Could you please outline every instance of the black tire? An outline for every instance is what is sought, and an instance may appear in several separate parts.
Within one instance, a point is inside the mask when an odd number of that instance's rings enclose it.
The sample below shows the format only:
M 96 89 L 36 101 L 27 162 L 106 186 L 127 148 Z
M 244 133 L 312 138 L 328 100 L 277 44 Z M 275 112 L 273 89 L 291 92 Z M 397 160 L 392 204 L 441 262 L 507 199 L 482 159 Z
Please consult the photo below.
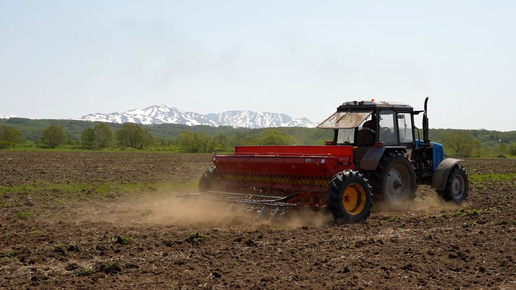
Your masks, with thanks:
M 220 176 L 218 172 L 218 170 L 214 165 L 204 172 L 199 181 L 198 188 L 200 192 L 203 192 L 215 189 L 220 186 L 216 186 L 220 183 Z
M 458 204 L 462 203 L 468 196 L 469 186 L 468 176 L 464 167 L 460 165 L 456 165 L 451 171 L 448 177 L 445 190 L 441 191 L 437 191 L 440 196 L 445 200 L 454 202 Z
M 346 223 L 360 223 L 365 221 L 370 214 L 370 210 L 372 206 L 372 197 L 371 188 L 366 178 L 360 172 L 347 170 L 336 174 L 332 179 L 329 184 L 327 192 L 327 209 L 333 214 L 336 224 L 340 225 Z
M 376 200 L 390 209 L 397 210 L 405 209 L 408 202 L 411 202 L 415 197 L 417 188 L 416 181 L 416 175 L 410 162 L 403 153 L 395 151 L 389 151 L 384 154 L 379 163 L 371 178 L 372 187 Z

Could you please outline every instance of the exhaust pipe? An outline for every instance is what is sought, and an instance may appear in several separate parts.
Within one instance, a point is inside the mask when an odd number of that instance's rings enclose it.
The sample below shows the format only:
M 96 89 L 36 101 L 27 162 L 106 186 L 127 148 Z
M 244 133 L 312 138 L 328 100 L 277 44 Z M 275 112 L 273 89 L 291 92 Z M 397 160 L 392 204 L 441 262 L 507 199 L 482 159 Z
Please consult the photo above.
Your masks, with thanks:
M 426 97 L 424 104 L 423 124 L 423 137 L 424 143 L 429 144 L 430 140 L 429 139 L 429 127 L 427 113 L 427 105 L 429 97 Z

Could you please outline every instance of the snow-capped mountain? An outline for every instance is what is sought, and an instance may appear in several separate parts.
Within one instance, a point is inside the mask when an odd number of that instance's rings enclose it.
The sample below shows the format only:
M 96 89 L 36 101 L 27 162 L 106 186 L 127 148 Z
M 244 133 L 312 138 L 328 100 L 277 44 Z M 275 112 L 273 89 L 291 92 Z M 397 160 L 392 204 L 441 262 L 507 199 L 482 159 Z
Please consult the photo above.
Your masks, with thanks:
M 0 114 L 0 119 L 5 119 L 14 118 L 18 118 L 18 116 L 12 115 L 8 115 Z
M 253 128 L 276 127 L 314 127 L 318 125 L 305 118 L 299 119 L 295 119 L 285 114 L 265 112 L 256 112 L 245 110 L 244 111 L 238 110 L 233 110 L 220 113 L 213 113 L 205 115 L 209 120 L 219 125 L 237 127 Z
M 204 115 L 196 113 L 186 112 L 176 108 L 164 105 L 160 106 L 151 106 L 146 108 L 129 110 L 123 113 L 112 113 L 106 114 L 98 113 L 94 113 L 83 116 L 79 120 L 119 123 L 126 123 L 128 122 L 148 125 L 149 124 L 162 124 L 167 123 L 191 125 L 207 125 L 216 126 L 217 124 L 212 123 L 204 117 Z
M 236 110 L 219 113 L 202 114 L 183 111 L 177 108 L 164 105 L 159 106 L 151 106 L 146 108 L 130 110 L 123 113 L 112 113 L 108 114 L 94 113 L 83 116 L 79 120 L 121 123 L 130 122 L 144 124 L 165 124 L 165 123 L 193 125 L 226 126 L 252 128 L 277 127 L 315 127 L 317 124 L 305 118 L 299 119 L 295 119 L 285 114 L 262 112 L 244 111 Z

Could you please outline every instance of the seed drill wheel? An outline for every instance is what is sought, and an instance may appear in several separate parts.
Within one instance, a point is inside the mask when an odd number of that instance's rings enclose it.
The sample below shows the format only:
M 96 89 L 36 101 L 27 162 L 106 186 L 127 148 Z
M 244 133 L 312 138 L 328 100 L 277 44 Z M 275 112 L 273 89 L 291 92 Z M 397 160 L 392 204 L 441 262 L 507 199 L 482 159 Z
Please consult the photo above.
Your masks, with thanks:
M 198 188 L 200 192 L 203 192 L 216 189 L 220 189 L 221 185 L 221 180 L 219 175 L 218 170 L 214 165 L 204 172 L 199 181 Z
M 449 175 L 448 179 L 446 183 L 446 188 L 442 191 L 438 191 L 438 194 L 448 201 L 452 201 L 458 204 L 462 203 L 467 197 L 469 188 L 468 181 L 468 177 L 465 168 L 460 165 L 456 165 L 452 170 Z
M 407 202 L 411 202 L 415 197 L 415 193 L 417 188 L 416 183 L 416 175 L 410 162 L 401 152 L 387 152 L 380 161 L 377 168 L 372 176 L 373 191 L 377 199 L 391 209 L 403 209 L 406 205 Z
M 356 171 L 347 170 L 336 174 L 330 182 L 327 192 L 327 208 L 333 215 L 337 224 L 350 223 L 355 223 L 364 222 L 370 214 L 370 210 L 372 205 L 372 197 L 371 188 L 363 175 Z

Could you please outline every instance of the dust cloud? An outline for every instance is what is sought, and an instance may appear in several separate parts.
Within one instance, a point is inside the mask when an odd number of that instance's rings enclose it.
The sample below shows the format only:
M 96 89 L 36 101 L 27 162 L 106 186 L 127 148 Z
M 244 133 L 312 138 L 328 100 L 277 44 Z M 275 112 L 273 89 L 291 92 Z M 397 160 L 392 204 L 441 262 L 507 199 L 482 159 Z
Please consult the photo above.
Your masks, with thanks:
M 80 221 L 101 222 L 108 222 L 123 226 L 141 224 L 172 225 L 190 227 L 216 227 L 220 229 L 256 229 L 276 225 L 292 228 L 297 228 L 305 226 L 321 226 L 330 223 L 332 219 L 330 215 L 322 212 L 317 212 L 309 209 L 291 210 L 288 214 L 280 215 L 273 219 L 269 219 L 269 212 L 265 212 L 262 216 L 258 215 L 256 209 L 248 212 L 248 206 L 243 208 L 235 204 L 231 205 L 226 202 L 205 199 L 201 197 L 189 196 L 173 193 L 162 194 L 146 193 L 141 196 L 129 198 L 125 200 L 108 203 L 99 203 L 79 209 L 75 219 Z
M 439 212 L 445 210 L 455 210 L 461 207 L 467 207 L 467 204 L 461 204 L 460 206 L 452 202 L 446 201 L 441 198 L 431 187 L 424 185 L 419 186 L 414 200 L 399 204 L 396 205 L 396 210 L 387 205 L 380 202 L 374 203 L 372 210 L 372 212 L 403 212 L 416 211 L 435 212 Z
M 242 207 L 236 204 L 230 205 L 229 203 L 207 199 L 197 196 L 186 196 L 182 193 L 158 193 L 154 192 L 111 202 L 97 202 L 78 209 L 74 219 L 80 221 L 107 222 L 122 226 L 142 224 L 169 225 L 191 227 L 230 229 L 257 229 L 277 225 L 290 228 L 296 228 L 310 226 L 318 227 L 332 224 L 333 218 L 331 214 L 325 211 L 316 211 L 306 208 L 291 210 L 286 214 L 279 214 L 273 219 L 269 219 L 269 212 L 265 212 L 261 217 L 257 213 L 257 209 L 248 212 L 249 205 Z M 416 199 L 411 202 L 399 206 L 397 210 L 393 210 L 380 203 L 375 203 L 372 209 L 373 215 L 379 213 L 400 213 L 415 211 L 436 212 L 444 210 L 456 210 L 459 206 L 441 199 L 432 189 L 418 192 Z
M 408 205 L 409 210 L 416 211 L 428 210 L 429 211 L 436 211 L 449 210 L 458 209 L 460 206 L 452 202 L 445 201 L 441 198 L 436 195 L 435 197 L 416 198 L 412 203 Z M 464 205 L 461 206 L 464 207 Z

